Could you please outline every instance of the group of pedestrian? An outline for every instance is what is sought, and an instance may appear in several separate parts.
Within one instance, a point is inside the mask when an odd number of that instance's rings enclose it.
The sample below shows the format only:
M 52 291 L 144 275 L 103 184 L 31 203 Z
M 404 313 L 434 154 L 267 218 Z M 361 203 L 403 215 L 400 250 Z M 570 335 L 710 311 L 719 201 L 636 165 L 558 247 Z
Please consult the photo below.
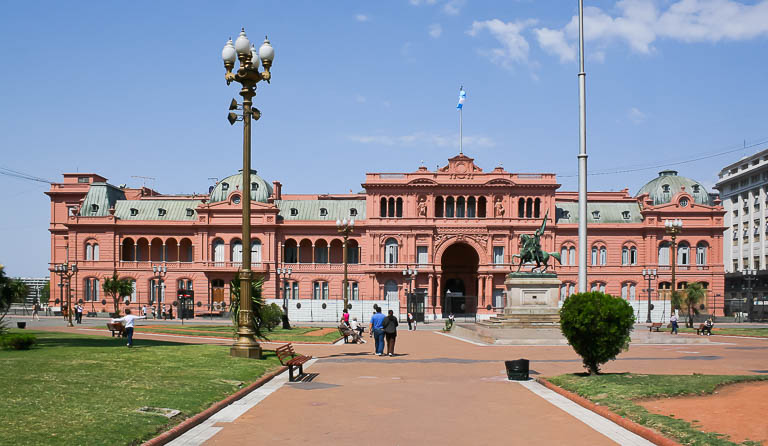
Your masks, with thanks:
M 353 343 L 365 343 L 366 341 L 362 338 L 363 328 L 358 322 L 356 317 L 351 318 L 347 310 L 345 309 L 343 312 L 338 329 L 343 333 L 345 337 L 351 337 Z
M 394 352 L 397 333 L 398 319 L 394 315 L 392 310 L 388 310 L 388 316 L 383 316 L 381 307 L 375 304 L 373 314 L 370 321 L 370 332 L 375 341 L 375 355 L 380 356 L 385 355 L 384 350 L 384 344 L 386 339 L 387 352 L 386 355 L 390 356 L 394 356 Z
M 142 313 L 142 317 L 146 318 L 150 315 L 155 319 L 159 319 L 162 317 L 163 320 L 174 320 L 173 307 L 168 305 L 163 305 L 159 311 L 157 310 L 155 306 L 148 307 L 144 304 L 141 309 Z

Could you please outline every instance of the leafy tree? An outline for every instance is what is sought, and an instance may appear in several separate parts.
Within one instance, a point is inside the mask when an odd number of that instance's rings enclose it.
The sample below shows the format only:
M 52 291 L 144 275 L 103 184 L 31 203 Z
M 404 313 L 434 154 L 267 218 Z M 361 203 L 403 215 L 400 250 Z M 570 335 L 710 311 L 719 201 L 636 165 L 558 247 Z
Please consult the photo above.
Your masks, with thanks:
M 28 285 L 19 279 L 10 279 L 9 288 L 10 286 L 12 297 L 12 302 L 22 302 L 27 297 L 29 290 Z
M 590 374 L 598 374 L 600 365 L 616 358 L 619 353 L 629 348 L 630 334 L 633 328 L 635 319 L 631 305 L 623 299 L 599 292 L 588 292 L 571 295 L 565 302 L 560 311 L 560 319 L 561 331 L 575 351 L 582 357 L 584 366 Z
M 262 315 L 264 305 L 262 297 L 262 290 L 264 279 L 263 277 L 256 277 L 251 280 L 251 303 L 255 336 L 262 339 L 267 339 L 261 330 L 269 325 L 266 318 Z M 240 305 L 240 277 L 238 272 L 230 283 L 230 293 L 231 297 L 230 310 L 234 328 L 232 328 L 236 334 L 238 327 L 238 317 Z
M 6 275 L 4 271 L 4 266 L 0 263 L 0 334 L 4 333 L 8 330 L 4 320 L 10 308 L 12 301 L 12 292 L 10 286 L 10 280 Z
M 39 303 L 42 304 L 48 304 L 48 303 L 50 299 L 50 281 L 48 281 L 41 290 L 40 293 Z
M 112 298 L 114 306 L 114 310 L 115 316 L 118 316 L 120 311 L 119 304 L 123 297 L 130 296 L 133 291 L 132 285 L 130 281 L 126 279 L 119 279 L 117 272 L 115 270 L 111 278 L 107 278 L 104 280 L 103 287 L 104 292 Z

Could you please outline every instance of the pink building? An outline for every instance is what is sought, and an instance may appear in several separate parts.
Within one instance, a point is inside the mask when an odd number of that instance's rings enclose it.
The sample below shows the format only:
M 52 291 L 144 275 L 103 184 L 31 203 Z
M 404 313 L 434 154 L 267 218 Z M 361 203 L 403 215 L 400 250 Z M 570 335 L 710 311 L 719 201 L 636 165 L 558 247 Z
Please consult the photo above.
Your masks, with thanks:
M 576 291 L 577 192 L 560 192 L 555 174 L 509 173 L 498 167 L 486 172 L 465 155 L 457 155 L 436 172 L 423 167 L 409 173 L 368 173 L 360 194 L 316 195 L 283 195 L 280 182 L 268 183 L 252 171 L 249 186 L 252 199 L 252 269 L 264 277 L 265 298 L 289 298 L 291 310 L 305 302 L 341 299 L 343 290 L 342 239 L 336 229 L 336 219 L 356 219 L 348 250 L 351 301 L 389 301 L 405 312 L 408 290 L 418 291 L 428 316 L 452 312 L 488 316 L 504 306 L 504 279 L 515 268 L 511 255 L 518 252 L 518 235 L 533 232 L 547 215 L 547 231 L 541 241 L 547 251 L 561 253 L 562 263 L 553 268 L 562 282 L 561 299 Z M 242 259 L 241 214 L 242 174 L 238 173 L 219 181 L 207 195 L 163 195 L 147 188 L 115 187 L 97 174 L 64 174 L 64 181 L 51 186 L 51 263 L 76 262 L 80 270 L 72 280 L 73 297 L 102 312 L 103 283 L 114 271 L 135 284 L 130 306 L 174 301 L 179 288 L 194 290 L 197 313 L 221 310 L 229 298 L 229 285 Z M 723 306 L 723 207 L 700 183 L 665 170 L 633 196 L 627 191 L 589 193 L 589 287 L 627 298 L 640 312 L 647 301 L 642 269 L 657 268 L 660 276 L 652 286 L 661 290 L 662 299 L 669 293 L 671 275 L 669 237 L 664 233 L 664 219 L 682 219 L 685 225 L 677 240 L 677 287 L 696 281 L 704 283 L 709 290 L 707 306 L 721 315 Z M 277 267 L 290 267 L 293 273 L 283 281 L 277 274 Z M 407 267 L 418 271 L 413 281 L 402 273 Z M 164 275 L 154 274 L 152 266 L 164 266 Z M 62 296 L 54 286 L 54 299 Z M 60 279 L 51 272 L 52 284 Z

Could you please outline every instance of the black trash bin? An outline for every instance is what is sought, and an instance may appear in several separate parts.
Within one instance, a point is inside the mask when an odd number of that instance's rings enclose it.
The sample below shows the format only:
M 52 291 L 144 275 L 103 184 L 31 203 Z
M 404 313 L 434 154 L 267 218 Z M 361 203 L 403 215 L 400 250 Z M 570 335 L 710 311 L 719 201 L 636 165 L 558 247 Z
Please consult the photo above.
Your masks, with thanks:
M 17 327 L 20 329 L 25 329 L 26 325 L 26 322 L 17 322 Z
M 525 359 L 519 359 L 515 360 L 505 361 L 505 363 L 507 374 L 509 380 L 529 380 L 529 360 Z

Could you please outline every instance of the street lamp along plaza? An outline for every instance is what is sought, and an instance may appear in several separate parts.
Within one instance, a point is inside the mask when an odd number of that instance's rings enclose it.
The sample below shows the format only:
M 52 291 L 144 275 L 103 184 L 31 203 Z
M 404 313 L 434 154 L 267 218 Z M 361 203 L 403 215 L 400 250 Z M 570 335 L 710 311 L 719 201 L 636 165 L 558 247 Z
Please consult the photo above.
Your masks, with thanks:
M 283 329 L 289 330 L 291 328 L 289 323 L 288 312 L 287 284 L 286 280 L 289 279 L 292 272 L 291 268 L 281 267 L 283 268 L 277 268 L 277 273 L 280 280 L 280 286 L 283 290 L 283 308 L 284 312 L 282 320 Z
M 671 293 L 676 293 L 676 254 L 677 252 L 676 237 L 681 232 L 683 225 L 682 219 L 675 219 L 673 220 L 665 220 L 665 233 L 671 236 L 670 260 L 671 264 Z M 673 308 L 670 312 L 674 312 Z
M 653 268 L 654 269 L 643 269 L 642 272 L 643 277 L 648 281 L 648 288 L 646 289 L 647 293 L 648 300 L 647 323 L 652 323 L 651 316 L 652 306 L 651 302 L 652 284 L 652 280 L 657 277 L 657 269 Z
M 152 265 L 153 277 L 153 283 L 156 281 L 154 300 L 153 304 L 155 305 L 155 319 L 160 319 L 162 312 L 162 302 L 164 299 L 164 293 L 165 287 L 164 278 L 167 272 L 167 268 L 166 265 Z
M 242 201 L 242 239 L 246 244 L 251 238 L 250 218 L 251 210 L 250 180 L 251 166 L 251 119 L 258 120 L 261 114 L 258 109 L 252 108 L 252 99 L 255 95 L 256 84 L 262 80 L 270 82 L 271 77 L 270 70 L 274 57 L 274 50 L 267 38 L 257 51 L 247 38 L 243 28 L 234 44 L 230 38 L 222 50 L 222 58 L 226 70 L 225 77 L 227 85 L 236 82 L 243 85 L 239 93 L 243 100 L 242 105 L 233 100 L 229 107 L 228 120 L 233 125 L 242 119 L 244 125 L 243 140 Z M 240 277 L 240 297 L 239 313 L 237 317 L 237 338 L 229 351 L 231 356 L 260 359 L 262 350 L 255 337 L 251 296 L 252 273 L 251 268 L 251 249 L 243 249 Z M 233 72 L 236 60 L 239 60 L 239 68 Z M 234 110 L 242 109 L 242 115 L 238 115 Z M 260 73 L 259 68 L 260 61 L 263 69 Z
M 65 280 L 67 291 L 66 295 L 67 315 L 67 327 L 73 327 L 71 305 L 71 277 L 77 273 L 78 269 L 77 264 L 73 263 L 73 264 L 64 263 L 62 264 L 58 264 L 54 266 L 54 272 L 60 276 L 60 281 Z M 62 305 L 65 303 L 62 295 Z M 62 291 L 63 293 L 63 286 Z
M 353 218 L 348 221 L 345 217 L 343 220 L 336 219 L 337 232 L 343 236 L 343 281 L 343 295 L 344 309 L 348 311 L 349 309 L 349 296 L 348 273 L 348 239 L 354 228 L 355 222 Z

